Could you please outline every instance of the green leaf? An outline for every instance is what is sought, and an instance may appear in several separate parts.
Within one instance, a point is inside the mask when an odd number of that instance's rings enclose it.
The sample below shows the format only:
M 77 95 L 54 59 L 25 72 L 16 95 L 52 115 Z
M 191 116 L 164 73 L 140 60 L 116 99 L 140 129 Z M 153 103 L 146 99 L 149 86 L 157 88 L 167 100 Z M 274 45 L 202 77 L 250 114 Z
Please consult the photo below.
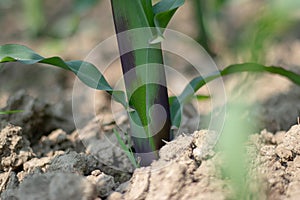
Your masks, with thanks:
M 237 73 L 246 72 L 257 72 L 262 73 L 267 72 L 272 74 L 276 74 L 285 77 L 294 83 L 300 86 L 300 75 L 293 72 L 285 69 L 281 67 L 273 66 L 265 66 L 260 64 L 252 63 L 244 63 L 242 64 L 234 64 L 229 66 L 222 70 L 204 78 L 202 77 L 197 77 L 192 80 L 185 88 L 182 93 L 177 99 L 173 100 L 171 105 L 170 105 L 172 125 L 178 127 L 180 126 L 181 121 L 182 105 L 191 99 L 198 90 L 207 83 L 219 77 Z
M 153 6 L 153 10 L 155 14 L 157 14 L 169 11 L 176 9 L 184 4 L 185 0 L 162 0 L 160 1 Z
M 183 106 L 178 99 L 179 98 L 174 98 L 171 104 L 170 105 L 171 122 L 172 126 L 174 126 L 178 128 L 180 127 L 181 121 L 182 111 L 183 107 L 181 106 Z
M 153 11 L 155 15 L 154 18 L 154 23 L 158 33 L 157 34 L 158 37 L 162 35 L 163 33 L 162 29 L 167 27 L 167 26 L 177 9 L 184 4 L 185 0 L 161 0 L 161 1 L 154 5 L 153 7 Z
M 239 64 L 231 65 L 227 67 L 223 70 L 221 71 L 221 75 L 223 76 L 241 72 L 268 72 L 268 73 L 280 75 L 288 79 L 294 83 L 300 86 L 300 75 L 296 73 L 289 70 L 287 70 L 281 67 L 275 66 L 266 66 L 254 63 L 246 63 L 244 64 Z
M 127 147 L 127 146 L 123 141 L 121 137 L 119 132 L 115 129 L 113 129 L 113 131 L 116 137 L 118 142 L 125 153 L 133 165 L 134 165 L 137 169 L 138 165 L 136 161 L 133 153 L 130 147 Z
M 107 91 L 110 94 L 112 94 L 116 101 L 122 104 L 126 109 L 127 105 L 125 96 L 122 91 L 114 91 L 112 87 L 108 83 L 104 77 L 101 73 L 93 64 L 83 61 L 76 60 L 72 61 L 64 61 L 59 57 L 53 57 L 45 58 L 35 52 L 27 47 L 22 45 L 12 44 L 0 45 L 0 63 L 11 62 L 19 62 L 25 64 L 29 64 L 42 63 L 47 64 L 71 71 L 84 83 L 88 86 L 95 89 Z
M 0 111 L 0 115 L 3 114 L 13 114 L 23 112 L 23 110 L 12 110 L 10 111 Z
M 196 95 L 196 99 L 199 101 L 201 101 L 205 100 L 210 99 L 210 96 L 208 95 Z
M 154 17 L 154 13 L 152 7 L 152 0 L 140 0 L 141 3 L 145 14 L 146 16 L 150 27 L 154 27 L 154 23 L 153 19 Z

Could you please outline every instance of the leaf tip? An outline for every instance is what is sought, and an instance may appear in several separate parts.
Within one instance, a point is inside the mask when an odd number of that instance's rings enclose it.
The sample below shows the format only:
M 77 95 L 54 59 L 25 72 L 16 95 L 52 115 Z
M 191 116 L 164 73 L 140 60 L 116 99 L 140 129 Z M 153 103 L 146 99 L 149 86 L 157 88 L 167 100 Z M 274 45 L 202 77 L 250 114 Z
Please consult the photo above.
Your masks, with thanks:
M 149 44 L 157 44 L 162 42 L 165 38 L 164 39 L 163 35 L 159 34 L 160 35 L 157 35 L 153 38 L 149 40 Z

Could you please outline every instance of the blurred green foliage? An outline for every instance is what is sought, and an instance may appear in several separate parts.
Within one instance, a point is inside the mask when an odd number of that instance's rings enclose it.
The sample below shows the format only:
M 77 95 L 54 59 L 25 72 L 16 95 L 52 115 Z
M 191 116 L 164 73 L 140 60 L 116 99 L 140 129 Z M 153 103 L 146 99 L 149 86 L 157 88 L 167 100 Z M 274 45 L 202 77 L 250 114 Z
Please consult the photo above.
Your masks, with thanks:
M 62 38 L 70 36 L 75 33 L 78 29 L 80 18 L 83 15 L 99 2 L 101 0 L 73 0 L 69 8 L 63 8 L 62 13 L 57 20 L 53 20 L 49 18 L 45 13 L 46 8 L 45 5 L 45 1 L 41 0 L 22 0 L 23 9 L 24 15 L 24 23 L 26 23 L 28 27 L 28 32 L 29 36 L 33 38 L 41 36 L 48 36 L 56 38 Z
M 29 30 L 28 31 L 30 35 L 35 36 L 39 35 L 45 27 L 46 20 L 44 14 L 43 8 L 43 4 L 42 0 L 29 0 L 31 1 L 26 0 L 22 0 L 23 7 L 24 11 L 25 19 L 26 23 L 31 25 Z
M 283 39 L 299 26 L 300 1 L 296 0 L 277 0 L 255 1 L 246 0 L 242 1 L 238 0 L 193 0 L 198 31 L 198 42 L 212 55 L 215 53 L 219 55 L 225 50 L 230 52 L 235 58 L 240 58 L 245 61 L 256 62 L 264 62 L 266 52 L 272 45 L 283 41 Z M 252 9 L 247 8 L 251 3 Z M 245 14 L 239 10 L 245 10 Z M 220 37 L 222 38 L 220 42 Z
M 210 28 L 209 23 L 211 23 L 213 18 L 216 18 L 219 14 L 220 10 L 225 4 L 229 0 L 209 0 L 211 1 L 205 0 L 194 0 L 192 1 L 195 15 L 195 19 L 198 31 L 198 35 L 196 39 L 203 47 L 209 54 L 213 56 L 215 54 L 214 51 L 211 46 L 213 38 L 212 33 L 211 26 Z
M 74 10 L 78 13 L 82 13 L 90 9 L 97 4 L 100 0 L 73 0 L 74 2 Z
M 11 7 L 14 3 L 13 1 L 9 0 L 0 0 L 0 8 L 6 9 Z
M 248 55 L 244 55 L 246 59 L 256 62 L 264 62 L 265 56 L 272 44 L 278 43 L 282 41 L 284 42 L 284 38 L 296 27 L 297 27 L 299 22 L 299 18 L 295 18 L 296 11 L 300 12 L 300 1 L 294 0 L 289 0 L 285 1 L 279 0 L 274 0 L 270 1 L 266 1 L 265 5 L 258 11 L 258 15 L 253 20 L 248 23 L 243 25 L 237 41 L 233 41 L 232 46 L 236 48 L 236 53 L 240 52 L 240 51 L 244 52 L 248 49 Z
M 218 146 L 219 149 L 222 153 L 223 158 L 222 165 L 220 166 L 222 174 L 223 179 L 228 180 L 228 185 L 232 192 L 230 199 L 237 200 L 247 199 L 252 200 L 261 199 L 261 194 L 254 190 L 260 187 L 259 183 L 255 181 L 250 177 L 252 164 L 254 158 L 255 160 L 255 155 L 249 154 L 249 147 L 247 147 L 247 143 L 249 140 L 249 135 L 255 133 L 254 127 L 248 122 L 252 120 L 250 116 L 245 113 L 245 110 L 253 109 L 253 106 L 245 104 L 243 98 L 238 98 L 234 100 L 231 99 L 227 107 L 227 115 L 221 136 Z

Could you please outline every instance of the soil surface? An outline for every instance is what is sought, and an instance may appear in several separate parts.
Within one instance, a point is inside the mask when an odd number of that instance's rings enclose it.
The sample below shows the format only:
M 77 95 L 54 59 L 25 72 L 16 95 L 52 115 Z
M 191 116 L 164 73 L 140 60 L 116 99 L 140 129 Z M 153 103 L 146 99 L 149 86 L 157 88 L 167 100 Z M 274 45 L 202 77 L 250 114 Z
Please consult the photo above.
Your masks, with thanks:
M 160 159 L 153 162 L 151 166 L 135 169 L 115 139 L 112 128 L 117 126 L 112 123 L 101 124 L 99 115 L 81 130 L 68 133 L 61 129 L 54 129 L 66 124 L 64 120 L 59 124 L 52 124 L 57 118 L 57 114 L 49 111 L 50 105 L 38 101 L 20 91 L 19 92 L 8 100 L 8 105 L 16 104 L 18 109 L 22 108 L 25 112 L 14 115 L 3 115 L 1 119 L 2 125 L 0 136 L 0 181 L 1 199 L 23 199 L 27 200 L 38 199 L 129 199 L 231 199 L 235 198 L 235 193 L 230 180 L 222 173 L 223 167 L 226 162 L 222 150 L 214 148 L 207 149 L 207 142 L 206 137 L 215 133 L 205 130 L 197 131 L 192 134 L 179 134 L 173 141 L 168 143 L 159 151 Z M 281 131 L 274 133 L 264 130 L 260 133 L 250 135 L 246 144 L 248 151 L 248 173 L 252 175 L 244 184 L 249 185 L 248 198 L 252 200 L 255 193 L 255 199 L 300 199 L 300 125 L 294 125 L 287 131 Z M 31 107 L 33 101 L 39 109 L 39 115 L 35 114 L 36 110 Z M 18 126 L 6 123 L 13 117 Z M 124 127 L 128 123 L 125 114 L 123 122 Z M 26 99 L 25 107 L 20 99 Z M 35 124 L 42 128 L 37 131 Z M 39 135 L 40 132 L 49 134 Z M 55 130 L 50 131 L 49 126 Z

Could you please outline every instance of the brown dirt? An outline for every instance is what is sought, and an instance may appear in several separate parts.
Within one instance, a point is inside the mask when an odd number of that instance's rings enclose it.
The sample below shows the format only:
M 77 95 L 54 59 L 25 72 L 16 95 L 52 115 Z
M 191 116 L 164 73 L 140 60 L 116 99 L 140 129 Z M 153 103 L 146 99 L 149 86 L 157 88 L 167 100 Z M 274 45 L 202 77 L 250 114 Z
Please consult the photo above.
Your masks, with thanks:
M 100 158 L 89 153 L 83 146 L 76 132 L 68 134 L 61 130 L 55 130 L 47 136 L 43 136 L 37 143 L 30 143 L 26 138 L 26 133 L 22 133 L 22 128 L 11 125 L 7 125 L 1 132 L 0 154 L 1 160 L 0 168 L 2 172 L 0 175 L 1 199 L 94 199 L 99 198 L 110 199 L 234 199 L 234 193 L 231 187 L 231 181 L 222 175 L 222 167 L 226 162 L 223 156 L 223 152 L 215 149 L 202 153 L 204 137 L 212 133 L 204 130 L 196 132 L 190 135 L 180 135 L 173 141 L 165 145 L 160 151 L 160 160 L 153 162 L 150 166 L 137 169 L 132 174 L 125 171 L 130 169 L 131 163 L 122 156 L 109 156 Z M 250 167 L 249 174 L 254 175 L 244 183 L 250 185 L 250 192 L 260 199 L 296 199 L 300 198 L 298 190 L 300 179 L 300 125 L 295 125 L 287 132 L 283 131 L 273 134 L 265 130 L 258 134 L 251 135 L 247 144 Z M 84 128 L 87 134 L 98 124 L 98 120 L 94 120 Z M 125 166 L 115 165 L 124 171 L 123 172 L 111 167 L 112 162 L 121 162 Z M 106 146 L 105 152 L 116 151 L 116 146 Z M 111 130 L 97 135 L 105 134 L 109 137 Z M 98 140 L 109 142 L 101 136 Z M 118 159 L 114 161 L 101 160 L 106 159 Z M 97 143 L 102 145 L 101 141 Z

